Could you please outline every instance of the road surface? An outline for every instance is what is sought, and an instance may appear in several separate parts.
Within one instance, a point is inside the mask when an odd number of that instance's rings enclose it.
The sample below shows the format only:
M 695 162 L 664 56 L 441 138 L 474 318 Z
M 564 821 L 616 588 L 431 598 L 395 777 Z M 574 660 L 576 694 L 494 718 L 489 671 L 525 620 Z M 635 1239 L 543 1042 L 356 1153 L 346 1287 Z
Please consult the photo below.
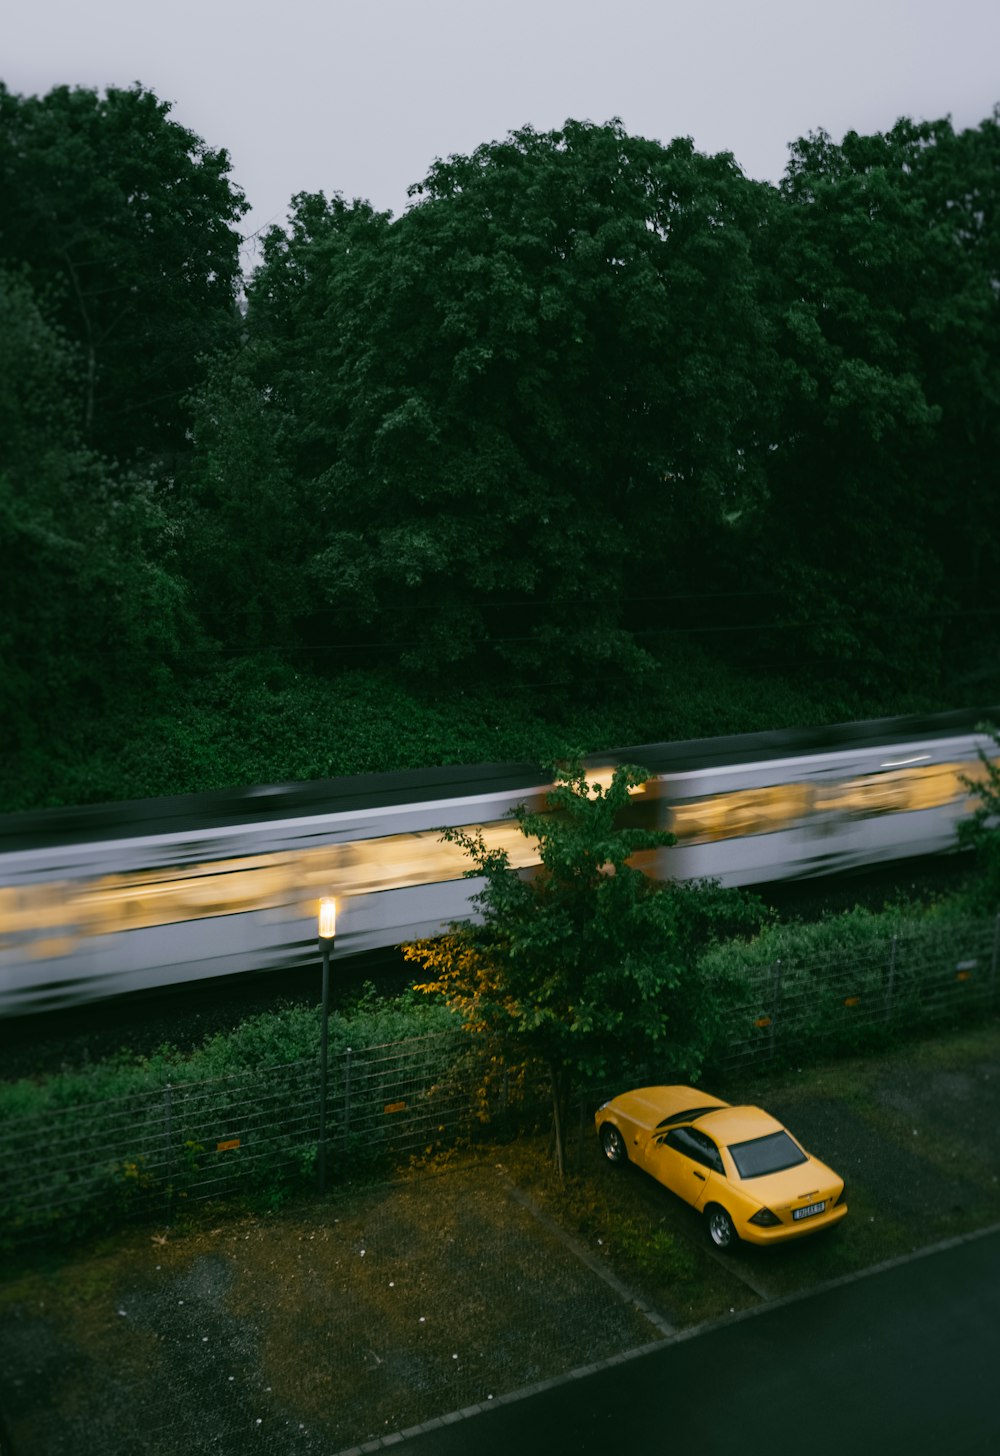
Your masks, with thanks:
M 940 1456 L 945 1451 L 970 1456 L 1000 1453 L 1000 1231 L 994 1230 L 882 1270 L 658 1346 L 649 1353 L 481 1414 L 448 1422 L 392 1445 L 400 1456 L 640 1456 L 691 1451 L 700 1456 L 876 1456 Z

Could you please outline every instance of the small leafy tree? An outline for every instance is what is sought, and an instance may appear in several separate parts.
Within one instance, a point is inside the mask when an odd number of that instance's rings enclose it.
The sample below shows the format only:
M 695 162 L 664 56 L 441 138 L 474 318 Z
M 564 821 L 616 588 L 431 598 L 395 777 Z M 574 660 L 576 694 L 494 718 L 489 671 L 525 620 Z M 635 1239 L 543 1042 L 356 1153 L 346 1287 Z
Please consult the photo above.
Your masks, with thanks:
M 607 788 L 588 782 L 582 767 L 560 771 L 543 814 L 520 807 L 513 812 L 524 834 L 537 840 L 541 870 L 531 875 L 513 870 L 505 850 L 489 848 L 481 832 L 445 831 L 445 838 L 463 846 L 473 862 L 466 875 L 484 879 L 483 887 L 472 899 L 482 920 L 453 924 L 448 935 L 403 946 L 405 956 L 422 967 L 425 979 L 416 989 L 443 996 L 473 1034 L 499 1036 L 507 1049 L 540 1059 L 547 1069 L 551 1090 L 556 1167 L 563 1176 L 565 1113 L 574 1084 L 601 1081 L 629 1066 L 661 1059 L 675 1074 L 696 1077 L 711 1039 L 714 1011 L 695 967 L 700 951 L 718 935 L 757 927 L 764 914 L 757 901 L 710 883 L 694 886 L 652 880 L 631 862 L 632 857 L 671 845 L 675 836 L 662 830 L 620 826 L 632 794 L 649 778 L 643 768 L 621 765 Z
M 979 873 L 971 894 L 974 909 L 992 913 L 1000 911 L 1000 757 L 980 749 L 979 756 L 983 766 L 983 773 L 975 778 L 964 778 L 963 782 L 981 801 L 970 819 L 959 825 L 959 840 L 962 845 L 974 849 Z M 1000 730 L 990 723 L 978 724 L 978 731 L 988 734 L 1000 749 Z

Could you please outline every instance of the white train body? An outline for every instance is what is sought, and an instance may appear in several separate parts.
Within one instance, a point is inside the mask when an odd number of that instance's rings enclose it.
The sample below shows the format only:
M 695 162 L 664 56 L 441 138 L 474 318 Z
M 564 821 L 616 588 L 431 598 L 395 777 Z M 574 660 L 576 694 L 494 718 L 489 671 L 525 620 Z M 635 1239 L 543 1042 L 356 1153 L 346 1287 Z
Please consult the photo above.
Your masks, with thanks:
M 315 960 L 317 900 L 332 893 L 339 901 L 337 957 L 435 934 L 466 915 L 478 882 L 464 877 L 468 860 L 439 834 L 446 826 L 484 827 L 488 841 L 506 848 L 514 865 L 527 869 L 535 860 L 533 848 L 508 815 L 519 802 L 542 808 L 548 784 L 536 768 L 482 765 L 19 815 L 0 818 L 0 1016 L 55 1009 L 126 992 L 261 969 L 279 970 Z M 924 721 L 892 720 L 827 729 L 633 747 L 587 760 L 591 773 L 608 775 L 616 762 L 639 763 L 654 775 L 633 800 L 637 822 L 673 830 L 677 845 L 645 858 L 644 869 L 662 878 L 714 878 L 727 885 L 750 885 L 832 873 L 955 848 L 957 826 L 975 803 L 962 779 L 982 776 L 981 751 L 996 751 L 991 739 L 973 728 L 978 715 L 955 715 Z

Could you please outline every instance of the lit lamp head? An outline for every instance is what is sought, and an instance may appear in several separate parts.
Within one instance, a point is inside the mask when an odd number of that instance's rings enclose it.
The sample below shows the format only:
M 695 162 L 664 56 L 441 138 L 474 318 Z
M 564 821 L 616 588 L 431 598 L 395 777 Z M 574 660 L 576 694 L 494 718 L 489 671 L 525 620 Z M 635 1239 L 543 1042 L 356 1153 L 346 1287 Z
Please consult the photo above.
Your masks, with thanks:
M 323 898 L 320 903 L 319 910 L 318 933 L 320 939 L 334 940 L 336 932 L 336 901 L 332 898 Z

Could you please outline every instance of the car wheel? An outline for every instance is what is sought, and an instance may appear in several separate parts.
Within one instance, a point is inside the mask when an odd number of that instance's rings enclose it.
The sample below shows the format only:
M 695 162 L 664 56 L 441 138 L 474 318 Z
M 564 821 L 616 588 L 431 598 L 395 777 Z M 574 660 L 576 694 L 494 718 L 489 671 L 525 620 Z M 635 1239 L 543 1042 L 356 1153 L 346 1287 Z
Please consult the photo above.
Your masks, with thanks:
M 725 1209 L 718 1205 L 713 1204 L 706 1211 L 709 1236 L 714 1246 L 724 1250 L 733 1248 L 738 1242 L 738 1238 L 734 1224 Z
M 620 1164 L 628 1161 L 627 1151 L 624 1139 L 618 1128 L 610 1123 L 606 1123 L 602 1126 L 600 1136 L 602 1148 L 608 1161 L 614 1164 Z

